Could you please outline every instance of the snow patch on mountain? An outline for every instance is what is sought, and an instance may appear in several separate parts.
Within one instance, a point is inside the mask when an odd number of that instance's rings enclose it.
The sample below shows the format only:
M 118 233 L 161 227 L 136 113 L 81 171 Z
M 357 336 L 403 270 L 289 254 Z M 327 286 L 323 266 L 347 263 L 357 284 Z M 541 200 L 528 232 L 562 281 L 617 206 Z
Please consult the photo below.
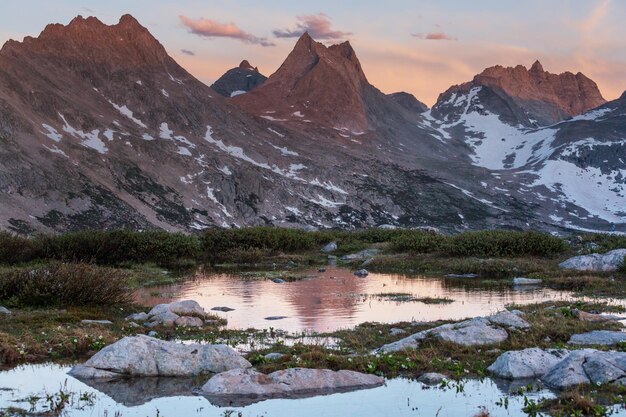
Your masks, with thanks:
M 139 126 L 143 128 L 147 128 L 147 126 L 140 120 L 135 117 L 134 118 L 134 113 L 125 105 L 120 106 L 109 100 L 109 103 L 120 113 L 135 123 Z

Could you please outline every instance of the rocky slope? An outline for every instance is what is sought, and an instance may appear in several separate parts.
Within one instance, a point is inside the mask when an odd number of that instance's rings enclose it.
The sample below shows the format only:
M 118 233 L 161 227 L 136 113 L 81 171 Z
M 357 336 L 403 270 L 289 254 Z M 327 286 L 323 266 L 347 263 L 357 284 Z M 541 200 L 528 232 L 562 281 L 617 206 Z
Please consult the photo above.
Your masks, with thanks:
M 227 97 L 232 97 L 247 93 L 265 82 L 268 78 L 260 73 L 257 67 L 253 67 L 247 60 L 243 60 L 239 66 L 228 71 L 213 84 L 212 83 L 211 88 L 221 95 Z
M 624 227 L 624 213 L 607 206 L 598 208 L 602 215 L 594 217 L 594 208 L 559 185 L 552 164 L 564 161 L 581 169 L 599 168 L 609 194 L 620 198 L 614 184 L 624 180 L 622 171 L 608 170 L 605 159 L 617 164 L 623 148 L 623 100 L 606 104 L 598 110 L 548 128 L 534 129 L 507 119 L 502 100 L 516 101 L 502 91 L 482 86 L 441 102 L 423 114 L 407 108 L 369 84 L 353 48 L 347 43 L 326 47 L 304 34 L 281 67 L 264 83 L 245 94 L 226 99 L 182 69 L 153 36 L 128 14 L 110 27 L 93 18 L 76 18 L 68 25 L 49 25 L 39 37 L 7 42 L 0 52 L 0 228 L 22 233 L 122 227 L 193 231 L 214 227 L 265 225 L 309 227 L 359 227 L 392 224 L 403 226 L 437 226 L 449 231 L 495 227 L 534 227 L 552 230 L 564 227 L 606 228 L 610 221 Z M 483 108 L 488 99 L 499 105 L 492 112 Z M 483 127 L 484 119 L 497 128 L 496 133 Z M 590 137 L 603 144 L 581 143 Z
M 429 110 L 428 106 L 417 99 L 416 97 L 409 93 L 405 92 L 398 92 L 387 95 L 390 98 L 408 110 L 419 114 L 423 113 Z

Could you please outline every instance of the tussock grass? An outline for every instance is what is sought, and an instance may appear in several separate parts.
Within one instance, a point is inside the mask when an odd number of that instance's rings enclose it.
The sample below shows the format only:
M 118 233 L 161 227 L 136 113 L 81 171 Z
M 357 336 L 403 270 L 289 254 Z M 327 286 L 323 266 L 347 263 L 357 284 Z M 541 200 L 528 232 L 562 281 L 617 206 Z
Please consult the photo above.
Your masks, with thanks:
M 95 266 L 91 264 L 77 263 L 53 263 L 47 266 L 31 269 L 17 269 L 0 272 L 0 303 L 10 306 L 62 306 L 109 305 L 126 303 L 131 300 L 132 294 L 128 286 L 128 273 L 121 270 Z

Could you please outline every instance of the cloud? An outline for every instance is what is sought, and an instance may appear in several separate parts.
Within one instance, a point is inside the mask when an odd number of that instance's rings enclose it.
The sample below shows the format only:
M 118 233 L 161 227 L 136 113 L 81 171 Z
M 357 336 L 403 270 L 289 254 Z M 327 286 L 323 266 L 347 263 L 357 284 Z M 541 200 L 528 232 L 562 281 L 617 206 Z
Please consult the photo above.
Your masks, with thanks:
M 594 8 L 587 18 L 580 23 L 580 31 L 586 34 L 593 31 L 604 19 L 607 15 L 612 2 L 612 0 L 603 0 Z
M 195 56 L 195 53 L 193 51 L 186 49 L 181 49 L 181 52 L 186 55 L 193 56 Z
M 266 38 L 259 37 L 244 31 L 236 26 L 234 23 L 222 23 L 209 19 L 202 18 L 198 19 L 192 19 L 180 14 L 179 17 L 182 23 L 189 29 L 191 33 L 208 38 L 215 38 L 219 37 L 236 39 L 247 43 L 256 44 L 267 47 L 276 45 Z
M 410 35 L 412 36 L 420 39 L 427 40 L 448 40 L 446 41 L 458 40 L 457 38 L 449 36 L 449 35 L 443 32 L 432 32 L 434 33 L 429 33 L 425 34 L 421 33 L 415 33 Z
M 274 30 L 273 33 L 277 38 L 290 38 L 299 37 L 306 32 L 315 39 L 322 40 L 341 40 L 352 35 L 352 32 L 345 32 L 333 29 L 331 20 L 328 15 L 322 13 L 315 15 L 306 15 L 298 16 L 295 29 Z

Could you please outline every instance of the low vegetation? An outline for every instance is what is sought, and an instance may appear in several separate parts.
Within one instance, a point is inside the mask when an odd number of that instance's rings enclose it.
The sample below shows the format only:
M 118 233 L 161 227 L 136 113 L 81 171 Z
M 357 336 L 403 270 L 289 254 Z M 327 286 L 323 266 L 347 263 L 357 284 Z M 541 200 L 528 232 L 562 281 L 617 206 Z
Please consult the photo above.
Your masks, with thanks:
M 14 306 L 46 307 L 53 306 L 92 306 L 120 304 L 130 302 L 132 294 L 128 286 L 128 273 L 113 268 L 99 267 L 90 264 L 54 262 L 48 265 L 33 269 L 16 269 L 0 272 L 0 300 L 9 307 Z

